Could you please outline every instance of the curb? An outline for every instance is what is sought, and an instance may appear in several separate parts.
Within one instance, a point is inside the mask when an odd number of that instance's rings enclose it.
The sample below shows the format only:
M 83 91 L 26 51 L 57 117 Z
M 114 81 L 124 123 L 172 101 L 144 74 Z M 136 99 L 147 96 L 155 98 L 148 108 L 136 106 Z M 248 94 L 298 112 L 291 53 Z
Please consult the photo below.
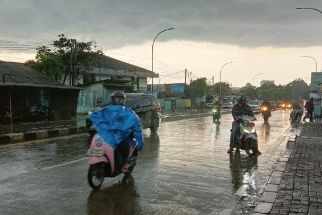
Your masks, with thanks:
M 80 127 L 72 126 L 74 127 L 62 128 L 53 128 L 42 130 L 32 131 L 28 131 L 23 133 L 19 133 L 1 134 L 0 137 L 0 145 L 2 145 L 20 142 L 27 141 L 38 140 L 51 138 L 55 137 L 71 135 L 80 134 L 85 132 L 85 127 Z
M 2 145 L 20 142 L 27 141 L 32 141 L 51 138 L 85 133 L 87 132 L 85 126 L 81 127 L 73 126 L 72 127 L 60 128 L 50 128 L 41 130 L 27 131 L 23 133 L 0 134 L 0 146 Z M 161 122 L 165 122 L 191 118 L 204 117 L 212 115 L 212 113 L 210 112 L 203 112 L 201 113 L 188 113 L 172 115 L 162 115 Z M 230 113 L 229 112 L 229 111 L 223 111 L 222 114 Z

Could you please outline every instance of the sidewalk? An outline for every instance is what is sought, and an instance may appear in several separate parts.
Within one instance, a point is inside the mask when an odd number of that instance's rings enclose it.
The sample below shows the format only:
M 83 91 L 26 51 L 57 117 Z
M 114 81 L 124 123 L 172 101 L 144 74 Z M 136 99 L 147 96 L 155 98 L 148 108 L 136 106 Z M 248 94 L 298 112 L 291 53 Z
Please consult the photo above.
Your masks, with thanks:
M 318 122 L 314 123 L 304 123 L 300 135 L 294 138 L 291 137 L 288 142 L 288 148 L 291 150 L 286 150 L 285 154 L 277 163 L 275 169 L 265 187 L 261 200 L 254 209 L 253 214 L 317 214 L 315 215 L 322 214 L 322 131 L 322 123 Z

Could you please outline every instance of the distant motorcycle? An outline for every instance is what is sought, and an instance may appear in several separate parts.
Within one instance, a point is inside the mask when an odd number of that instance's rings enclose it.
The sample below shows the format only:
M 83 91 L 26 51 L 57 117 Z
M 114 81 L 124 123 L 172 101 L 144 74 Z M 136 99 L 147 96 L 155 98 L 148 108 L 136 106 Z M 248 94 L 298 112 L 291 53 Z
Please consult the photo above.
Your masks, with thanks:
M 219 122 L 219 120 L 221 117 L 220 108 L 218 107 L 214 107 L 212 110 L 213 121 L 214 123 Z
M 259 150 L 258 149 L 258 142 L 256 128 L 255 123 L 252 121 L 256 120 L 256 118 L 251 116 L 245 115 L 240 118 L 240 132 L 238 138 L 239 140 L 237 144 L 239 149 L 245 150 L 246 154 L 249 156 L 253 156 L 261 154 Z M 231 137 L 232 139 L 232 135 L 231 133 Z
M 262 106 L 261 108 L 261 112 L 264 119 L 264 122 L 267 123 L 268 121 L 268 119 L 271 115 L 270 109 L 266 106 Z
M 290 119 L 291 123 L 299 123 L 301 121 L 303 114 L 303 109 L 301 108 L 295 108 L 291 111 L 290 115 Z
M 103 182 L 105 177 L 115 177 L 123 173 L 127 175 L 131 174 L 136 164 L 137 152 L 137 147 L 133 144 L 129 144 L 132 146 L 125 150 L 119 147 L 114 150 L 110 145 L 106 144 L 100 136 L 97 133 L 93 138 L 90 147 L 87 152 L 87 156 L 89 156 L 89 162 L 90 164 L 87 177 L 89 185 L 94 189 L 99 189 Z M 129 166 L 127 172 L 122 172 L 122 168 L 127 161 Z M 126 158 L 129 154 L 131 155 L 129 159 Z

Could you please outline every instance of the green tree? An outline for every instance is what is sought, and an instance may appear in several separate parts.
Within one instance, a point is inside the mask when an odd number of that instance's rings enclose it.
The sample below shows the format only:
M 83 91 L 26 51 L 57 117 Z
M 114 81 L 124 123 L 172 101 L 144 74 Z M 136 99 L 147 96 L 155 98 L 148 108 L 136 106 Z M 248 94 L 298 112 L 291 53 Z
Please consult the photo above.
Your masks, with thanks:
M 207 79 L 205 78 L 198 78 L 200 79 L 193 80 L 187 88 L 187 94 L 192 98 L 194 98 L 206 95 L 208 91 Z
M 250 83 L 247 83 L 245 86 L 240 89 L 240 93 L 244 94 L 246 96 L 250 99 L 253 100 L 253 99 L 257 99 L 257 94 L 256 87 L 251 85 Z
M 221 82 L 221 89 L 223 98 L 225 96 L 227 96 L 231 94 L 231 90 L 230 85 L 228 82 Z M 213 90 L 214 93 L 213 94 L 217 95 L 219 98 L 220 90 L 220 82 L 218 82 L 214 84 L 213 88 L 214 92 Z
M 31 67 L 36 70 L 56 80 L 56 81 L 60 81 L 62 79 L 64 72 L 64 64 L 62 60 L 59 56 L 54 55 L 49 48 L 48 48 L 44 46 L 37 48 L 36 61 L 32 60 L 25 63 L 25 65 Z
M 75 85 L 77 79 L 80 75 L 84 75 L 85 71 L 95 64 L 95 60 L 97 59 L 99 55 L 103 54 L 101 50 L 93 51 L 96 46 L 95 41 L 83 42 L 79 42 L 75 39 L 68 38 L 63 34 L 59 34 L 59 39 L 54 41 L 51 45 L 53 46 L 53 50 L 48 47 L 44 46 L 37 48 L 36 60 L 34 62 L 26 62 L 26 65 L 32 67 L 38 71 L 60 80 L 64 85 L 69 76 L 70 85 Z
M 297 100 L 302 96 L 307 98 L 309 94 L 309 87 L 306 82 L 302 79 L 301 80 L 300 78 L 293 81 L 286 85 L 287 90 L 288 89 L 290 96 L 292 100 Z
M 266 83 L 262 86 L 256 89 L 258 98 L 264 100 L 296 100 L 302 96 L 307 98 L 309 93 L 309 86 L 301 79 L 297 79 L 285 85 L 280 85 L 276 86 L 275 84 L 270 83 Z

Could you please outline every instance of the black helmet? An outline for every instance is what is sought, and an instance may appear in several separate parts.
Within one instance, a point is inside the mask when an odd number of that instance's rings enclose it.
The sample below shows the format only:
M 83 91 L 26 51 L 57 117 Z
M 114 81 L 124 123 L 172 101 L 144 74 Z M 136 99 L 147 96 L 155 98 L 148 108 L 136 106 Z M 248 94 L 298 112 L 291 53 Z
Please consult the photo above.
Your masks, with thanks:
M 247 96 L 241 95 L 238 97 L 238 101 L 239 103 L 244 102 L 246 103 L 247 100 L 246 97 Z
M 118 98 L 126 98 L 126 96 L 124 92 L 120 91 L 115 91 L 111 94 L 111 98 L 113 99 Z

